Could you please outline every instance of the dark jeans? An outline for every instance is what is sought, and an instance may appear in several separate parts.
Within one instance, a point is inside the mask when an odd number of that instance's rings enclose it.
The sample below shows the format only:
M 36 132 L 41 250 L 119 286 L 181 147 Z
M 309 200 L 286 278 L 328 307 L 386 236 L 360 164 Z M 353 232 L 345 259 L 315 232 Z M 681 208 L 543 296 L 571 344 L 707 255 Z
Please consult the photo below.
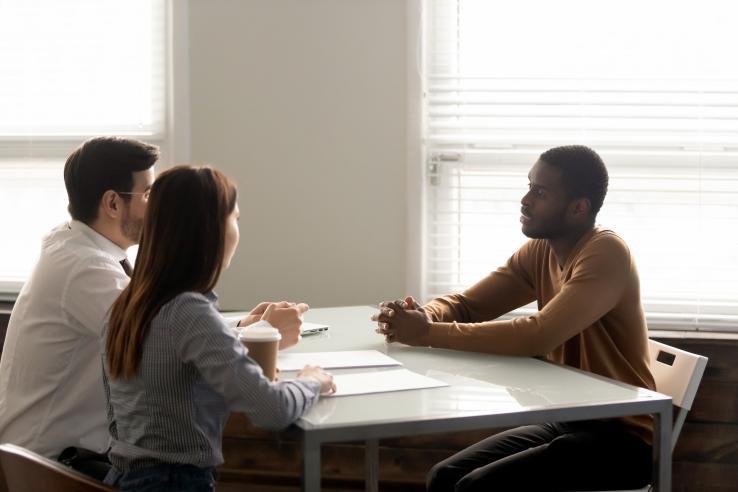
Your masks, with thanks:
M 652 467 L 652 448 L 639 438 L 629 433 L 617 422 L 591 421 L 565 424 L 543 424 L 520 427 L 497 434 L 467 448 L 434 466 L 428 474 L 427 488 L 428 492 L 509 491 L 572 491 L 633 489 L 642 487 L 650 482 Z
M 105 479 L 106 484 L 116 487 L 122 492 L 211 492 L 215 490 L 216 473 L 214 468 L 200 468 L 192 465 L 170 464 L 161 464 L 125 472 L 121 472 L 113 468 Z
M 58 458 L 58 461 L 98 481 L 103 481 L 112 466 L 108 458 L 107 453 L 98 453 L 78 447 L 68 447 L 62 451 Z

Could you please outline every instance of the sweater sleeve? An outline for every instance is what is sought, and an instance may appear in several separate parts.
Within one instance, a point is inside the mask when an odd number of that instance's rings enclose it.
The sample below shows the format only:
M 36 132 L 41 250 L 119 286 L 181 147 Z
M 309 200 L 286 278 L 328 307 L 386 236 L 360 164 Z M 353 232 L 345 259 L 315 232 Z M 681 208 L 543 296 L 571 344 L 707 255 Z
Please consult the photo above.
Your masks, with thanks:
M 501 267 L 462 293 L 449 295 L 432 300 L 423 307 L 433 321 L 440 322 L 449 322 L 476 323 L 493 320 L 500 316 L 525 305 L 535 300 L 535 294 L 533 281 L 534 275 L 534 268 L 537 246 L 535 241 L 529 241 L 522 247 Z
M 614 236 L 608 235 L 594 240 L 583 249 L 572 268 L 572 275 L 553 299 L 534 315 L 506 320 L 475 323 L 454 321 L 431 323 L 429 340 L 430 346 L 507 355 L 536 356 L 545 355 L 601 318 L 617 304 L 624 291 L 630 266 L 630 253 L 625 244 Z

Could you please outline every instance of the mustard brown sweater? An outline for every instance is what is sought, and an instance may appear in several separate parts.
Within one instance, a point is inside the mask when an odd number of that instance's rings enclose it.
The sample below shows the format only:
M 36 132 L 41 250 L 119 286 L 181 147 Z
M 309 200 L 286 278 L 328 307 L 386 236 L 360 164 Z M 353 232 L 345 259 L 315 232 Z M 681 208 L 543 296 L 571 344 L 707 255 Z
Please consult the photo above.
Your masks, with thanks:
M 554 362 L 564 364 L 643 388 L 656 389 L 649 367 L 647 328 L 640 298 L 639 278 L 635 263 L 625 242 L 611 230 L 595 228 L 581 238 L 562 267 L 546 240 L 530 240 L 514 253 L 505 265 L 462 293 L 445 296 L 432 301 L 423 307 L 432 319 L 428 343 L 433 347 L 516 356 L 542 356 Z M 631 431 L 650 443 L 652 434 L 652 420 L 650 416 L 638 416 L 621 419 Z M 539 311 L 532 315 L 505 320 L 495 320 L 500 316 L 536 300 Z

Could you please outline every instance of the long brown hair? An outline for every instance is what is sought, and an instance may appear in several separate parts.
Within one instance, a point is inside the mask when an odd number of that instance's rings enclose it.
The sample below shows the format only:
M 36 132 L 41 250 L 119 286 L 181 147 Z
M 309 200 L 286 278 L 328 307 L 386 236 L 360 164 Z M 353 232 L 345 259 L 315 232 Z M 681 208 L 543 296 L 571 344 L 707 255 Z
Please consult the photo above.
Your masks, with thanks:
M 110 376 L 114 378 L 133 378 L 136 374 L 143 350 L 143 344 L 151 322 L 162 306 L 182 292 L 191 291 L 205 293 L 213 289 L 218 280 L 223 262 L 226 223 L 236 204 L 237 192 L 233 183 L 219 171 L 208 166 L 196 167 L 183 165 L 174 167 L 162 173 L 152 186 L 145 216 L 136 265 L 130 282 L 112 306 L 107 333 L 106 354 Z

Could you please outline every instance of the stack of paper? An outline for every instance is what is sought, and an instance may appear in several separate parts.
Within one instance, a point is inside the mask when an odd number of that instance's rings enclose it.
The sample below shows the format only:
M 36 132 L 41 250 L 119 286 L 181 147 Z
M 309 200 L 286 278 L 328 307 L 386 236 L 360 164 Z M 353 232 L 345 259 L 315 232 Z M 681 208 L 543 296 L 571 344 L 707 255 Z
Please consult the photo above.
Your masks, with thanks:
M 402 364 L 396 360 L 376 350 L 361 350 L 357 351 L 316 352 L 306 353 L 284 353 L 280 352 L 278 355 L 277 366 L 281 371 L 288 371 L 301 370 L 306 365 L 316 365 L 326 369 L 365 367 L 397 366 Z
M 342 396 L 419 389 L 449 386 L 447 383 L 415 373 L 406 369 L 395 369 L 395 370 L 339 375 L 334 376 L 334 380 L 337 390 L 332 396 Z

